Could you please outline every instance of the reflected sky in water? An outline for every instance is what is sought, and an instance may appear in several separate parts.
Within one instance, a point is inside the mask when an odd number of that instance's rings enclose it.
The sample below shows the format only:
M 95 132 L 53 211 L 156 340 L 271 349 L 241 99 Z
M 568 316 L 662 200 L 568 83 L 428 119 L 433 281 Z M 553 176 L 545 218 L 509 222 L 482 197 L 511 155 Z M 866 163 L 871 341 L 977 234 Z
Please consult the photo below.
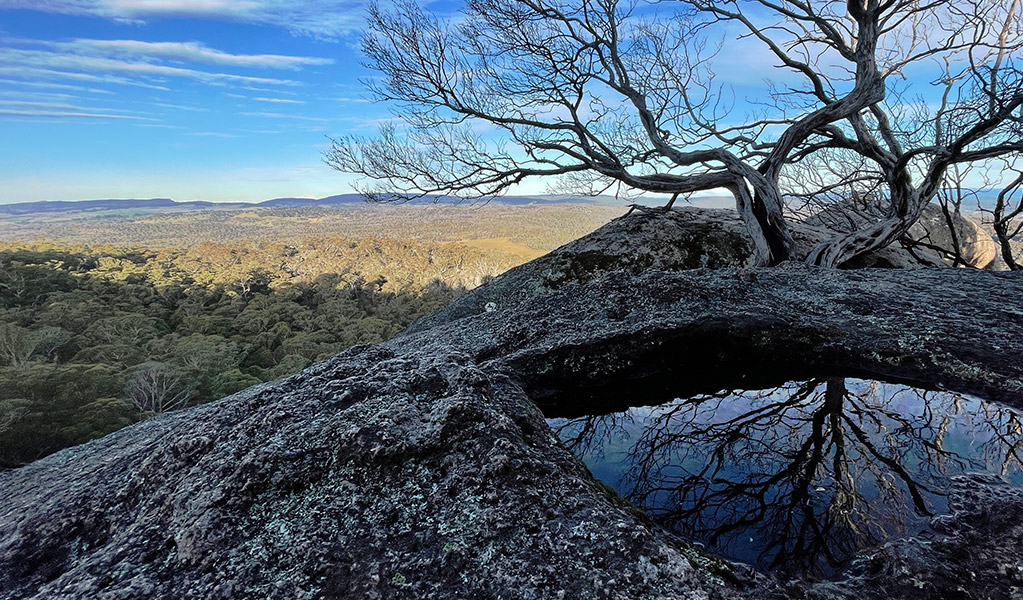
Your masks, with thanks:
M 772 390 L 722 393 L 675 400 L 659 406 L 634 408 L 623 413 L 548 421 L 559 437 L 589 466 L 593 474 L 649 513 L 658 522 L 686 538 L 703 543 L 717 553 L 789 575 L 827 576 L 856 553 L 890 538 L 925 532 L 931 517 L 947 511 L 947 478 L 961 473 L 982 471 L 999 474 L 1015 485 L 1023 484 L 1023 418 L 1018 412 L 958 394 L 918 390 L 904 386 L 852 379 L 833 378 L 791 383 Z

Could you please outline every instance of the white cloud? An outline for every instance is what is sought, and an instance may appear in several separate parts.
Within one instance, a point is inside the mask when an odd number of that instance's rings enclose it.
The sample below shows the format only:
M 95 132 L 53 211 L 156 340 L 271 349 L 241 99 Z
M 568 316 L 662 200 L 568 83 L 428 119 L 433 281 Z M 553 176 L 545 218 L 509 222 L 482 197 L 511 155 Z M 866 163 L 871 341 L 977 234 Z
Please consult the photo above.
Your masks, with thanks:
M 66 100 L 76 98 L 71 94 L 51 92 L 46 92 L 4 89 L 0 89 L 0 97 L 17 98 L 25 98 L 31 101 L 38 101 L 42 99 L 55 99 Z M 0 102 L 4 102 L 2 99 Z
M 261 97 L 256 97 L 252 100 L 271 103 L 296 104 L 306 104 L 305 101 L 290 99 L 273 98 Z
M 76 91 L 82 91 L 91 93 L 108 94 L 113 94 L 113 91 L 96 88 L 89 88 L 76 85 L 55 83 L 51 82 L 28 81 L 9 79 L 0 79 L 0 84 L 3 84 L 16 87 L 27 87 Z
M 0 75 L 5 75 L 30 79 L 68 79 L 98 83 L 110 83 L 124 85 L 130 85 L 164 91 L 170 91 L 168 87 L 111 75 L 97 75 L 93 74 L 42 68 L 30 66 L 22 66 L 12 67 L 0 66 Z M 0 62 L 2 62 L 3 52 L 0 48 Z
M 151 105 L 159 107 L 192 112 L 209 112 L 210 108 L 176 104 L 159 102 L 152 102 Z
M 247 90 L 267 93 L 282 94 L 297 95 L 297 92 L 280 89 L 271 89 L 263 88 L 252 86 L 241 86 L 241 88 Z
M 300 115 L 266 112 L 242 112 L 241 115 L 246 116 L 289 119 L 319 122 L 328 122 L 329 119 L 317 117 L 311 117 Z
M 256 83 L 266 85 L 298 85 L 296 81 L 281 79 L 247 76 L 198 70 L 143 62 L 136 62 L 96 56 L 86 56 L 42 51 L 5 48 L 0 50 L 0 63 L 17 64 L 27 67 L 34 67 L 80 71 L 94 71 L 127 75 L 154 77 L 184 77 L 198 80 L 208 83 Z
M 54 118 L 58 119 L 71 118 L 108 119 L 128 120 L 153 121 L 154 119 L 143 117 L 127 115 L 121 115 L 105 113 L 92 113 L 76 111 L 46 110 L 20 109 L 7 109 L 0 105 L 0 116 L 32 118 Z
M 63 102 L 50 102 L 11 100 L 0 100 L 0 115 L 7 116 L 42 118 L 76 118 L 132 120 L 139 121 L 155 121 L 156 119 L 129 114 L 114 109 L 99 107 L 85 107 Z
M 363 14 L 369 0 L 108 0 L 3 0 L 2 8 L 35 10 L 53 13 L 96 16 L 123 22 L 144 22 L 158 17 L 181 16 L 236 21 L 277 27 L 298 35 L 332 39 L 347 35 L 363 27 Z
M 194 132 L 187 134 L 192 136 L 207 137 L 230 138 L 238 138 L 239 136 L 234 134 L 217 132 Z
M 111 109 L 99 108 L 86 108 L 65 103 L 44 102 L 32 101 L 0 100 L 0 107 L 5 107 L 9 108 L 13 107 L 21 109 L 27 108 L 40 109 L 56 109 L 82 111 L 108 111 Z
M 64 49 L 79 53 L 91 51 L 106 54 L 148 58 L 159 58 L 209 64 L 239 67 L 297 70 L 305 66 L 333 64 L 335 60 L 326 58 L 276 55 L 272 54 L 248 55 L 231 54 L 210 47 L 200 42 L 151 42 L 132 40 L 111 40 L 77 39 L 72 41 L 55 44 Z

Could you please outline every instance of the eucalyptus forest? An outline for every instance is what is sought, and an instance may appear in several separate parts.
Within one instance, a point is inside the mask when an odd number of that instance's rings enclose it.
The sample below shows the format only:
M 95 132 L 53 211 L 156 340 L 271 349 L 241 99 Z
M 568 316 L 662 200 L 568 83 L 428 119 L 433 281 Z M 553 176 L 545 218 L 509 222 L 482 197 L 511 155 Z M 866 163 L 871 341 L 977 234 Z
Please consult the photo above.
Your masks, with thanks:
M 36 216 L 5 222 L 13 237 L 47 236 L 65 240 L 0 242 L 0 468 L 14 468 L 66 447 L 82 443 L 160 413 L 212 401 L 257 384 L 288 376 L 354 345 L 383 342 L 426 313 L 440 309 L 469 288 L 600 224 L 620 209 L 564 205 L 542 209 L 491 207 L 437 209 L 420 207 L 417 225 L 393 217 L 394 211 L 358 206 L 340 209 L 234 211 L 134 216 Z M 377 230 L 378 236 L 317 235 L 317 221 L 358 235 Z M 443 241 L 463 235 L 451 224 L 472 225 L 485 240 Z M 118 238 L 153 240 L 153 247 L 137 244 L 89 244 L 84 241 Z M 246 239 L 270 227 L 280 238 Z M 176 237 L 190 243 L 187 248 L 171 247 Z

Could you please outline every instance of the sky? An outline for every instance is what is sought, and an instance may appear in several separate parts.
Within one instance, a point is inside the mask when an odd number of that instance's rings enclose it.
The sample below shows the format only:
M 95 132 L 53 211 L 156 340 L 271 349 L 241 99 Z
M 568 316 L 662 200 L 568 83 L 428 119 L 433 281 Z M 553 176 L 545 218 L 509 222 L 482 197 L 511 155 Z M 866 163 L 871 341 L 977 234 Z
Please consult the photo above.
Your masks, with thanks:
M 51 200 L 170 197 L 175 200 L 240 201 L 256 202 L 277 197 L 318 197 L 351 192 L 354 176 L 337 173 L 321 161 L 330 138 L 349 134 L 374 135 L 381 121 L 392 117 L 388 107 L 370 100 L 362 82 L 375 74 L 361 65 L 359 40 L 369 0 L 0 0 L 0 203 Z M 737 102 L 763 96 L 763 76 L 785 77 L 759 43 L 729 34 L 714 67 L 720 78 L 734 87 Z M 429 10 L 441 16 L 454 15 L 459 0 L 421 0 Z M 538 182 L 515 193 L 543 193 L 547 184 Z
M 387 107 L 370 101 L 361 81 L 374 74 L 360 64 L 359 38 L 369 0 L 0 0 L 0 193 L 0 204 L 25 201 L 168 197 L 180 201 L 260 201 L 276 197 L 318 197 L 351 192 L 354 177 L 330 169 L 321 161 L 331 136 L 376 133 L 380 121 L 392 117 Z M 730 80 L 762 77 L 763 70 L 751 69 L 750 55 L 731 51 L 718 66 Z M 458 0 L 422 0 L 427 9 L 441 16 L 455 15 Z M 517 193 L 546 193 L 547 182 L 530 182 L 513 190 Z
M 330 136 L 375 132 L 380 119 L 389 117 L 388 109 L 368 101 L 359 80 L 372 74 L 359 64 L 358 37 L 368 2 L 361 0 L 0 0 L 0 199 L 0 203 L 46 200 L 169 197 L 176 200 L 257 201 L 283 196 L 318 197 L 351 191 L 351 177 L 329 169 L 321 160 Z

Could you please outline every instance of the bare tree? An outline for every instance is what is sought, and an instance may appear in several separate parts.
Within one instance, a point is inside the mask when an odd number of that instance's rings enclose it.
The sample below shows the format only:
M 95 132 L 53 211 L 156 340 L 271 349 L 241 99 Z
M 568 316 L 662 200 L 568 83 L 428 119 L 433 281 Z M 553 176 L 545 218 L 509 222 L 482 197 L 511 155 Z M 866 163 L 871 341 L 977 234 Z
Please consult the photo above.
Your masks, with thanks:
M 125 386 L 125 392 L 140 414 L 159 414 L 185 407 L 196 393 L 184 374 L 163 363 L 147 363 L 137 370 L 127 382 Z
M 1010 181 L 1004 185 L 997 195 L 993 209 L 991 210 L 992 224 L 1002 257 L 1008 268 L 1015 271 L 1023 270 L 1023 258 L 1016 250 L 1015 245 L 1023 243 L 1023 168 L 1012 164 L 1004 164 L 1005 171 L 1010 172 L 1014 175 Z
M 0 402 L 0 435 L 2 435 L 16 422 L 20 419 L 25 410 L 25 405 L 29 403 L 21 399 L 11 399 Z
M 39 327 L 35 329 L 23 328 L 11 323 L 0 323 L 0 365 L 10 366 L 19 369 L 26 367 L 35 356 L 41 355 L 52 360 L 57 350 L 71 339 L 71 333 L 58 327 Z
M 759 392 L 727 392 L 676 400 L 660 406 L 604 416 L 582 417 L 554 424 L 556 434 L 571 450 L 591 464 L 609 450 L 613 458 L 602 465 L 603 470 L 621 469 L 618 489 L 657 520 L 677 533 L 715 545 L 754 551 L 757 562 L 785 572 L 815 571 L 839 566 L 862 549 L 907 533 L 909 528 L 942 507 L 949 477 L 971 470 L 1016 474 L 1023 464 L 1023 424 L 1015 411 L 966 399 L 955 394 L 900 388 L 874 382 L 849 382 L 839 377 L 798 383 Z M 971 440 L 965 453 L 962 440 Z
M 580 193 L 657 193 L 674 200 L 702 190 L 726 189 L 733 195 L 754 244 L 756 264 L 770 265 L 800 257 L 814 264 L 835 266 L 900 239 L 940 189 L 951 167 L 1014 155 L 1023 150 L 1020 0 L 631 0 L 468 0 L 461 21 L 439 20 L 408 0 L 389 11 L 374 5 L 362 48 L 381 77 L 369 84 L 376 99 L 396 103 L 397 123 L 384 124 L 378 137 L 348 136 L 336 139 L 324 160 L 338 170 L 365 175 L 379 183 L 363 191 L 379 201 L 437 194 L 465 197 L 495 197 L 529 177 L 554 176 Z M 738 31 L 775 60 L 777 78 L 751 115 L 738 115 L 732 97 L 715 75 L 716 38 Z M 786 224 L 793 215 L 792 201 L 808 207 L 850 199 L 853 192 L 874 202 L 866 218 L 799 257 Z M 806 165 L 833 165 L 806 180 Z M 922 90 L 919 78 L 931 79 Z
M 0 324 L 0 362 L 5 365 L 11 366 L 15 368 L 23 368 L 29 361 L 35 352 L 37 345 L 36 340 L 31 331 L 13 324 Z

